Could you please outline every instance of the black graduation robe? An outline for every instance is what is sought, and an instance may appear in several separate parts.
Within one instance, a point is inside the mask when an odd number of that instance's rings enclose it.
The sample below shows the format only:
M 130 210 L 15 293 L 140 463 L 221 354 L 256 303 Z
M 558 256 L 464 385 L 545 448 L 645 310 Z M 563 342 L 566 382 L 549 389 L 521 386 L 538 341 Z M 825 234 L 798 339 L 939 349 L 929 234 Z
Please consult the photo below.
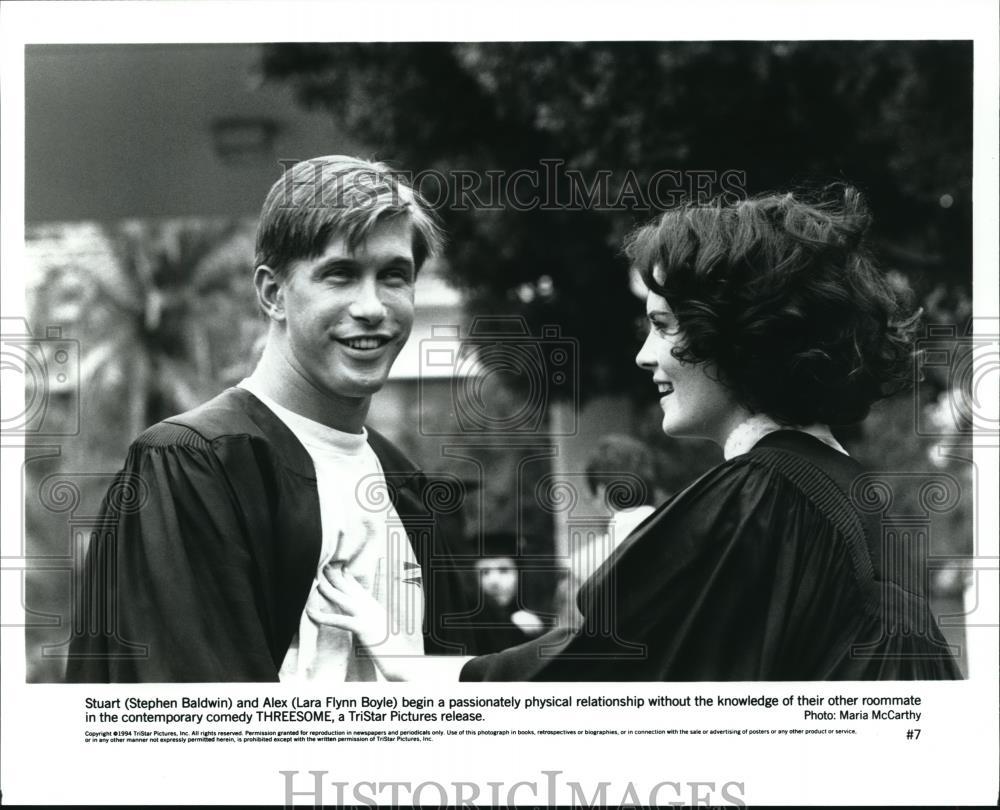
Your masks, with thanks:
M 308 452 L 279 418 L 247 390 L 232 387 L 203 406 L 150 427 L 131 446 L 124 466 L 104 501 L 99 534 L 92 538 L 78 592 L 67 670 L 69 682 L 181 682 L 276 681 L 314 580 L 322 544 L 319 501 L 314 468 Z M 369 442 L 383 467 L 390 497 L 407 532 L 423 574 L 426 649 L 433 652 L 465 652 L 465 639 L 442 627 L 441 616 L 466 609 L 456 573 L 450 570 L 446 543 L 425 495 L 428 479 L 389 441 L 369 428 Z
M 618 681 L 729 681 L 949 679 L 962 677 L 922 594 L 907 581 L 921 563 L 906 556 L 913 550 L 896 548 L 892 570 L 884 569 L 879 516 L 858 510 L 847 493 L 862 470 L 856 462 L 801 431 L 780 431 L 764 437 L 751 451 L 714 468 L 658 510 L 639 526 L 581 588 L 577 602 L 584 617 L 581 627 L 556 630 L 518 647 L 473 659 L 462 668 L 461 680 Z
M 463 622 L 467 626 L 473 628 L 474 645 L 470 652 L 476 654 L 492 653 L 507 649 L 526 642 L 533 636 L 525 632 L 512 618 L 515 611 L 512 606 L 500 606 L 487 602 L 475 615 Z

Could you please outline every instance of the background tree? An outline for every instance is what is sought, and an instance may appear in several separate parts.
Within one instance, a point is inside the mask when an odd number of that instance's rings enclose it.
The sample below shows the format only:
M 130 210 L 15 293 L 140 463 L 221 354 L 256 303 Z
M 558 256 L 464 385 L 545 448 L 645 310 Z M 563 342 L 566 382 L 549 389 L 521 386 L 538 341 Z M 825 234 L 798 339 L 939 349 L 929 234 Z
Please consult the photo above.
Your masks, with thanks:
M 611 171 L 611 197 L 628 190 L 630 170 L 642 189 L 657 170 L 739 170 L 749 193 L 836 180 L 852 181 L 866 192 L 877 216 L 872 241 L 885 262 L 901 271 L 922 297 L 939 285 L 968 288 L 971 259 L 971 45 L 954 42 L 803 42 L 799 43 L 421 43 L 275 44 L 264 49 L 263 75 L 292 86 L 304 105 L 328 110 L 345 132 L 374 148 L 377 155 L 413 170 L 539 170 L 544 159 L 559 159 L 591 183 L 601 170 Z M 624 232 L 653 213 L 646 201 L 624 193 L 616 210 L 442 210 L 451 239 L 451 278 L 470 292 L 472 312 L 519 313 L 535 325 L 555 322 L 582 343 L 584 394 L 624 390 L 641 378 L 624 358 L 637 346 L 631 320 L 639 311 L 638 301 L 629 293 L 618 248 Z
M 253 241 L 253 224 L 191 219 L 72 225 L 42 225 L 29 229 L 28 242 L 50 247 L 38 254 L 29 299 L 33 325 L 60 324 L 80 346 L 79 389 L 47 397 L 54 425 L 74 424 L 73 414 L 79 405 L 79 433 L 52 452 L 51 439 L 30 437 L 25 468 L 25 505 L 27 542 L 41 563 L 26 574 L 29 609 L 35 614 L 25 633 L 29 681 L 48 682 L 62 678 L 64 658 L 40 655 L 43 644 L 60 644 L 67 636 L 57 617 L 69 615 L 69 579 L 54 575 L 45 559 L 69 558 L 73 542 L 68 526 L 62 499 L 45 493 L 64 481 L 80 504 L 72 511 L 96 515 L 114 470 L 119 468 L 131 441 L 151 424 L 204 402 L 251 371 L 255 362 L 251 348 L 265 326 L 258 314 L 248 281 Z

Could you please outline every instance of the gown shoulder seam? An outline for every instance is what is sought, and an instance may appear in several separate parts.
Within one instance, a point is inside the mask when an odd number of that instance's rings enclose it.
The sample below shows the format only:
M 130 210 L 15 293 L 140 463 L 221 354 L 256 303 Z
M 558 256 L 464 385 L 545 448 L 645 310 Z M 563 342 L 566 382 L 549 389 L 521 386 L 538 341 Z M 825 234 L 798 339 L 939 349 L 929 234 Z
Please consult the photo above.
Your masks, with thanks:
M 869 553 L 864 526 L 850 503 L 848 496 L 839 485 L 823 470 L 810 461 L 794 453 L 782 449 L 766 448 L 751 454 L 758 463 L 778 473 L 800 492 L 835 526 L 847 545 L 852 565 L 862 596 L 862 607 L 870 614 L 878 614 L 880 601 L 874 566 Z

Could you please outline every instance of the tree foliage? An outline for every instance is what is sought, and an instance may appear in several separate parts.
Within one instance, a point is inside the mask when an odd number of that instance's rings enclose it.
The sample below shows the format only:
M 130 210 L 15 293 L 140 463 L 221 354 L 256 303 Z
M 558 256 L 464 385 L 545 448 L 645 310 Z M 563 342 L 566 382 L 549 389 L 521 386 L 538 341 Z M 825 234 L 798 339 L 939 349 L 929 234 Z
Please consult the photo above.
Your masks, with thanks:
M 656 172 L 666 169 L 686 173 L 675 188 L 690 193 L 698 171 L 741 171 L 747 193 L 843 179 L 866 191 L 876 215 L 874 243 L 886 263 L 904 272 L 922 295 L 939 283 L 966 285 L 970 277 L 972 50 L 966 42 L 647 43 L 548 43 L 394 43 L 278 44 L 265 47 L 262 68 L 267 78 L 289 84 L 305 106 L 328 110 L 342 130 L 373 148 L 375 156 L 410 170 L 500 171 L 543 170 L 542 160 L 557 160 L 592 184 L 602 170 L 610 172 L 611 211 L 584 206 L 523 210 L 508 201 L 498 209 L 460 210 L 450 204 L 440 209 L 451 238 L 449 257 L 453 281 L 469 290 L 474 311 L 525 315 L 535 327 L 553 322 L 581 342 L 582 391 L 620 390 L 637 379 L 628 359 L 637 348 L 633 324 L 640 304 L 629 292 L 619 248 L 622 235 L 658 210 L 657 201 L 626 192 L 646 188 Z M 566 199 L 567 187 L 563 178 L 549 192 Z

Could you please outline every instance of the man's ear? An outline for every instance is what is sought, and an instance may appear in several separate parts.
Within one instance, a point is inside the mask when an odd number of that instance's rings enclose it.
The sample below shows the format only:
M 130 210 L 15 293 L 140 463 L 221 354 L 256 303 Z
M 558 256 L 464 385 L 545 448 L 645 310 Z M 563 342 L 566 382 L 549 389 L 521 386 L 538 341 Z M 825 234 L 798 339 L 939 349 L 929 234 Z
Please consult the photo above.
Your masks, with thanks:
M 254 285 L 258 303 L 261 309 L 271 321 L 281 322 L 285 321 L 284 298 L 284 283 L 273 268 L 262 264 L 256 268 L 254 275 Z

